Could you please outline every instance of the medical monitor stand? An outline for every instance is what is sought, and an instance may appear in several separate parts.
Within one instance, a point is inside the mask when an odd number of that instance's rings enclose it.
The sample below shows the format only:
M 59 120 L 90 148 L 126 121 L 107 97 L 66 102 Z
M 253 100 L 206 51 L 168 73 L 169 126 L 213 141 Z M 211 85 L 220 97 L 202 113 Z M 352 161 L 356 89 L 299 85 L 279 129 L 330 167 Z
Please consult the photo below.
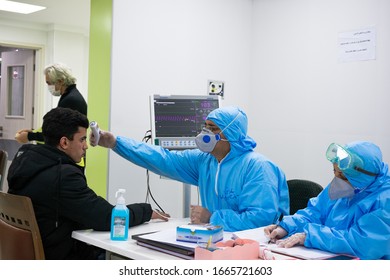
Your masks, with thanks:
M 191 195 L 191 185 L 189 184 L 183 183 L 183 217 L 185 218 L 190 217 L 190 213 Z
M 191 196 L 191 187 L 192 185 L 185 183 L 183 183 L 183 218 L 186 218 L 190 217 Z M 160 176 L 160 179 L 166 179 L 171 180 L 171 179 L 166 177 Z

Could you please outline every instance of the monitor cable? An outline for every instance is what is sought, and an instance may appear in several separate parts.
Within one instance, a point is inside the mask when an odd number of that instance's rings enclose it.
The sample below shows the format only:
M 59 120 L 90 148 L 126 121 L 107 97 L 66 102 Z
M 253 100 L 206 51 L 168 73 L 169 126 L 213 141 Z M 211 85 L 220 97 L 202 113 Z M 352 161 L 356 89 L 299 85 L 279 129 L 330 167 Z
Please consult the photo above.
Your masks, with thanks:
M 165 212 L 159 204 L 158 204 L 151 191 L 150 184 L 150 176 L 149 171 L 150 170 L 146 169 L 147 191 L 146 194 L 145 203 L 149 203 L 149 197 L 151 198 L 158 208 L 162 213 L 166 213 Z M 142 140 L 143 142 L 147 143 L 151 138 L 151 130 L 147 130 Z

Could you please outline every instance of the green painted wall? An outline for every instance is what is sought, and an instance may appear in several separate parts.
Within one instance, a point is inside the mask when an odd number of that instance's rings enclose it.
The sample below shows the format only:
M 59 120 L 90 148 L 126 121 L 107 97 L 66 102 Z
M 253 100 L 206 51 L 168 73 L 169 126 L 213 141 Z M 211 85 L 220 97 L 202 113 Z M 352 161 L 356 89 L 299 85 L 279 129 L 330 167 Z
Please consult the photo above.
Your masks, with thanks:
M 91 0 L 90 27 L 89 68 L 88 91 L 88 117 L 90 121 L 94 120 L 98 122 L 99 126 L 106 130 L 109 128 L 110 100 L 111 72 L 111 44 L 112 22 L 112 0 Z M 100 147 L 90 147 L 87 152 L 86 174 L 89 187 L 93 189 L 100 196 L 107 198 L 108 166 L 108 149 Z

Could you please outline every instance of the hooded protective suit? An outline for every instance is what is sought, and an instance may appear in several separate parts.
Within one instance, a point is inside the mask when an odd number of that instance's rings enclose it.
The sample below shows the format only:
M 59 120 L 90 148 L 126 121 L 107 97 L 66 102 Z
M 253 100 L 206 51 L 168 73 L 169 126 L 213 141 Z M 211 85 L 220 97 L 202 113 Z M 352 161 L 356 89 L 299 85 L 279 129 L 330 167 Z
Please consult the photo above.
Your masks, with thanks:
M 203 207 L 207 208 L 212 214 L 209 222 L 218 225 L 222 225 L 225 231 L 236 231 L 259 227 L 272 223 L 277 215 L 289 213 L 289 195 L 285 176 L 279 167 L 262 155 L 253 151 L 256 144 L 253 139 L 247 136 L 247 115 L 237 107 L 225 107 L 212 111 L 206 119 L 213 121 L 223 132 L 232 147 L 230 153 L 220 162 L 211 154 L 202 152 L 198 149 L 179 151 L 172 151 L 123 137 L 117 137 L 117 143 L 113 150 L 121 156 L 137 165 L 144 167 L 157 174 L 189 184 L 199 186 L 200 195 Z
M 380 149 L 372 143 L 366 142 L 354 142 L 345 146 L 348 150 L 357 154 L 364 160 L 363 168 L 379 175 L 375 177 L 359 172 L 354 177 L 344 174 L 353 186 L 365 190 L 349 198 L 342 198 L 335 200 L 331 200 L 328 193 L 329 185 L 316 197 L 309 201 L 307 208 L 298 211 L 295 215 L 285 217 L 280 224 L 290 235 L 299 232 L 306 232 L 305 246 L 337 253 L 343 253 L 355 255 L 362 259 L 390 259 L 390 181 L 388 165 L 382 161 L 382 155 Z

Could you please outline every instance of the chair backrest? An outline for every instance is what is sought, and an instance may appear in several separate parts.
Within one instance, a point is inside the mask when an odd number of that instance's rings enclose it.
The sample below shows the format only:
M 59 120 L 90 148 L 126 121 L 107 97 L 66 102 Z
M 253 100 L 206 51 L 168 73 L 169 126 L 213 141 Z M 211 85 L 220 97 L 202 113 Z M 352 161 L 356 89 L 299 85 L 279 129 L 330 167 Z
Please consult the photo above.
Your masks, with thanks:
M 289 188 L 290 203 L 290 216 L 296 212 L 300 209 L 306 208 L 308 202 L 310 198 L 315 197 L 323 190 L 323 187 L 317 183 L 309 180 L 297 179 L 287 180 L 288 190 Z
M 37 259 L 41 260 L 45 259 L 41 237 L 31 200 L 29 197 L 16 195 L 0 192 L 0 259 L 13 260 L 30 260 Z
M 0 191 L 1 191 L 3 187 L 3 183 L 5 179 L 5 175 L 7 166 L 8 155 L 6 151 L 2 150 L 0 150 Z

